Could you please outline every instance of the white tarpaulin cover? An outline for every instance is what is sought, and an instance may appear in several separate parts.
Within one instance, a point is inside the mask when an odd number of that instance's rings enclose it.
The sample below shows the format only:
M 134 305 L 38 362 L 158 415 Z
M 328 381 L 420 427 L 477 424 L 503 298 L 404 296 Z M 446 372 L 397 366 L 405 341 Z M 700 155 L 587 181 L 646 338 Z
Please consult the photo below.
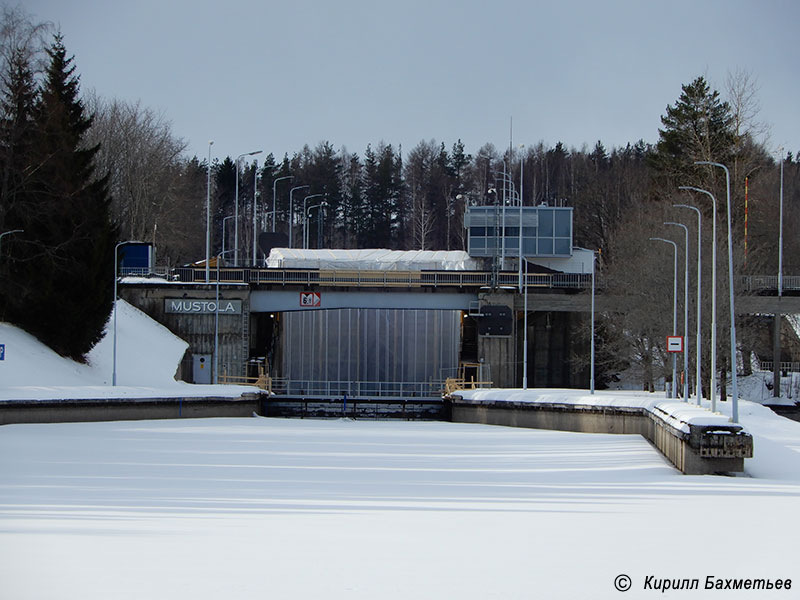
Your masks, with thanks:
M 348 270 L 409 271 L 432 270 L 481 270 L 479 262 L 471 257 L 464 251 L 402 251 L 383 249 L 366 249 L 356 250 L 334 249 L 308 249 L 272 248 L 267 261 L 267 268 L 292 268 Z

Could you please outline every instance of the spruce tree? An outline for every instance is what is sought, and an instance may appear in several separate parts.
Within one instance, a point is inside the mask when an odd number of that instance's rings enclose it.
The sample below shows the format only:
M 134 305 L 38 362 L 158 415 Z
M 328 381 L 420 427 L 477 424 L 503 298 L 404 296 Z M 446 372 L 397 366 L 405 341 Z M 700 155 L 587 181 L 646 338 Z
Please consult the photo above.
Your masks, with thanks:
M 31 141 L 33 137 L 33 112 L 37 93 L 32 73 L 23 49 L 17 48 L 12 51 L 4 76 L 4 91 L 0 107 L 3 116 L 0 122 L 0 232 L 17 231 L 14 235 L 5 236 L 0 251 L 0 321 L 9 320 L 9 305 L 24 291 L 14 271 L 24 266 L 25 254 L 31 250 L 31 245 L 25 243 L 26 218 L 30 211 L 30 200 L 27 191 L 30 177 L 31 153 Z
M 666 177 L 697 181 L 700 169 L 693 165 L 693 161 L 713 161 L 725 164 L 729 163 L 733 153 L 735 140 L 733 125 L 733 118 L 729 104 L 720 100 L 718 91 L 712 91 L 703 77 L 698 77 L 689 84 L 682 86 L 682 93 L 674 105 L 667 106 L 665 115 L 661 117 L 663 128 L 659 130 L 659 139 L 652 157 L 652 164 L 661 175 Z M 673 181 L 669 181 L 670 188 L 674 187 Z
M 33 111 L 36 98 L 36 88 L 31 68 L 27 61 L 24 49 L 18 48 L 12 50 L 4 83 L 5 90 L 0 106 L 3 117 L 0 121 L 0 212 L 0 230 L 11 230 L 19 227 L 20 214 L 24 212 L 24 187 L 30 159 L 30 148 L 33 130 Z
M 57 35 L 48 52 L 49 62 L 42 89 L 33 111 L 33 127 L 24 190 L 27 209 L 20 225 L 25 229 L 23 255 L 9 263 L 9 279 L 13 286 L 6 298 L 6 318 L 27 330 L 62 355 L 81 360 L 101 337 L 113 303 L 114 250 L 118 231 L 111 221 L 107 177 L 97 177 L 93 163 L 98 147 L 85 147 L 84 139 L 93 119 L 86 114 L 79 96 L 79 81 L 72 58 L 68 57 L 61 36 Z

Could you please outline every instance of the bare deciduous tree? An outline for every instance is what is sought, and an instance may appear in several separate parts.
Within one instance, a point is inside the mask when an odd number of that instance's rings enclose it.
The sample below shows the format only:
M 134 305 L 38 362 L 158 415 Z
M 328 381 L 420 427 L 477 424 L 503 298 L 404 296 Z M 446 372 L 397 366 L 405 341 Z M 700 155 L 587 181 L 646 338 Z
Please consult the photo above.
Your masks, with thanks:
M 162 114 L 136 103 L 105 99 L 90 93 L 86 103 L 95 117 L 88 138 L 89 143 L 101 145 L 95 161 L 99 174 L 109 174 L 109 186 L 113 200 L 112 211 L 123 238 L 155 242 L 158 246 L 163 257 L 165 253 L 176 259 L 185 252 L 177 250 L 189 221 L 199 223 L 204 220 L 198 191 L 186 178 L 190 169 L 183 156 L 186 146 L 184 141 L 173 134 L 171 124 Z M 187 199 L 195 210 L 187 213 Z M 192 198 L 184 197 L 188 192 Z

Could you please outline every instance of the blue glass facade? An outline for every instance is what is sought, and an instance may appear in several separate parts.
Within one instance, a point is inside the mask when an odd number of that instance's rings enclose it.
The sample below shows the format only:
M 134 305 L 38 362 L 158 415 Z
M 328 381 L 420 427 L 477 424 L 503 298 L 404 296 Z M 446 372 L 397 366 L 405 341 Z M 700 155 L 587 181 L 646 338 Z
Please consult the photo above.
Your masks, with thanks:
M 468 235 L 468 255 L 475 257 L 515 257 L 519 256 L 520 232 L 522 236 L 522 254 L 527 257 L 568 257 L 572 255 L 573 232 L 571 207 L 551 207 L 542 205 L 533 207 L 504 206 L 472 206 L 467 208 L 465 215 L 465 225 Z

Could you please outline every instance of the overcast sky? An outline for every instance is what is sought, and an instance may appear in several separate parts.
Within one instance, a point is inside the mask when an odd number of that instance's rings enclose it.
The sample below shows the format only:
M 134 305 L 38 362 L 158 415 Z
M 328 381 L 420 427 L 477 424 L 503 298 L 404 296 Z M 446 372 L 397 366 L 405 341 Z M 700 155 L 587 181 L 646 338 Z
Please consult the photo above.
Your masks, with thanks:
M 569 147 L 592 146 L 599 139 L 609 148 L 639 141 L 657 142 L 661 114 L 680 96 L 681 86 L 702 75 L 723 94 L 728 73 L 744 69 L 758 82 L 761 120 L 771 127 L 770 147 L 800 151 L 800 37 L 800 3 L 796 0 L 548 1 L 409 0 L 388 2 L 377 0 L 233 0 L 226 2 L 203 0 L 25 0 L 24 7 L 37 18 L 60 25 L 68 52 L 74 55 L 83 90 L 142 104 L 162 112 L 172 122 L 174 134 L 187 142 L 189 155 L 208 156 L 208 140 L 215 140 L 211 156 L 220 157 L 262 149 L 279 157 L 325 140 L 362 155 L 367 145 L 385 141 L 408 151 L 421 140 L 433 138 L 449 147 L 460 138 L 473 155 L 486 141 L 507 148 L 513 118 L 513 145 L 563 142 Z

